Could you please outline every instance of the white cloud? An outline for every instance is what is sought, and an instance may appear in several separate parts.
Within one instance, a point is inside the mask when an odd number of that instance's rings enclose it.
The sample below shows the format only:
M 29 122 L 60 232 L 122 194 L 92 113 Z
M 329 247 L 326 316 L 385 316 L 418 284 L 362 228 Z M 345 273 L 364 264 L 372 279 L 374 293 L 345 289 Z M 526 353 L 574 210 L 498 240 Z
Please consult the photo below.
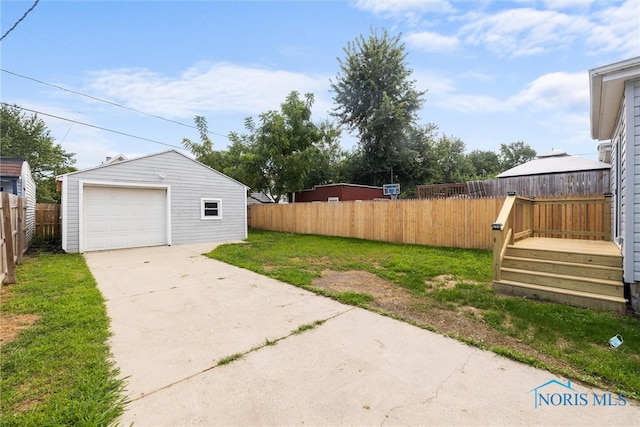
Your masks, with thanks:
M 492 15 L 480 14 L 468 15 L 469 23 L 460 28 L 460 33 L 466 43 L 473 45 L 482 45 L 499 56 L 508 57 L 539 54 L 545 52 L 555 50 L 560 46 L 568 46 L 582 34 L 588 31 L 590 27 L 589 21 L 581 16 L 573 16 L 549 10 L 537 10 L 529 8 L 509 9 Z
M 541 4 L 531 1 L 521 2 L 522 6 L 508 7 L 515 3 L 494 3 L 495 7 L 477 6 L 473 12 L 460 13 L 469 5 L 461 1 L 459 11 L 449 1 L 412 1 L 358 0 L 353 4 L 360 9 L 389 18 L 404 19 L 410 24 L 431 27 L 429 31 L 413 33 L 406 38 L 406 42 L 413 47 L 428 52 L 440 52 L 449 49 L 458 49 L 460 45 L 481 46 L 501 57 L 508 58 L 539 55 L 560 50 L 582 49 L 589 54 L 618 52 L 626 56 L 640 56 L 640 0 L 628 0 L 622 4 L 605 2 L 566 0 L 547 0 Z M 447 31 L 450 35 L 443 35 L 442 31 L 433 31 L 433 27 L 445 25 L 443 21 L 433 18 L 434 13 L 444 14 L 450 23 L 463 22 L 456 32 Z
M 554 72 L 539 77 L 529 84 L 527 88 L 510 98 L 507 103 L 518 107 L 524 106 L 531 110 L 537 111 L 552 110 L 569 110 L 575 108 L 588 108 L 589 104 L 589 93 L 588 74 L 585 72 L 576 73 Z
M 594 2 L 594 0 L 545 0 L 543 3 L 547 9 L 553 9 L 557 10 L 561 9 L 573 9 L 588 10 Z
M 441 75 L 424 73 L 419 74 L 421 80 L 428 82 L 429 90 L 427 94 L 428 106 L 464 113 L 475 113 L 490 114 L 500 112 L 515 112 L 519 111 L 560 113 L 575 114 L 571 111 L 578 109 L 588 110 L 589 102 L 588 76 L 586 72 L 580 73 L 569 73 L 559 72 L 542 75 L 531 82 L 526 88 L 511 96 L 504 98 L 482 94 L 460 93 L 453 77 L 445 77 Z M 588 117 L 587 113 L 583 111 L 584 117 Z
M 419 70 L 414 73 L 417 81 L 422 83 L 428 90 L 425 96 L 426 99 L 425 108 L 435 108 L 447 111 L 453 111 L 467 113 L 491 113 L 501 111 L 505 111 L 509 108 L 501 100 L 495 97 L 487 95 L 469 94 L 463 94 L 459 92 L 456 83 L 460 76 L 445 75 L 422 70 Z
M 316 94 L 316 108 L 325 107 L 329 103 L 326 98 L 329 76 L 310 76 L 288 71 L 246 67 L 225 63 L 214 63 L 191 67 L 179 75 L 170 76 L 144 69 L 129 69 L 107 70 L 92 74 L 90 86 L 93 91 L 137 109 L 168 117 L 191 118 L 196 115 L 219 114 L 237 114 L 256 115 L 269 110 L 277 110 L 286 97 L 293 89 L 303 94 L 309 92 Z
M 428 12 L 452 12 L 454 9 L 448 0 L 432 0 L 428 1 L 422 0 L 356 0 L 353 4 L 356 8 L 376 14 L 387 16 L 405 16 L 413 14 L 420 14 Z
M 593 54 L 604 52 L 620 52 L 630 57 L 634 57 L 640 55 L 640 3 L 636 0 L 629 0 L 618 7 L 613 6 L 602 10 L 594 17 L 594 23 L 586 42 L 589 49 L 588 53 Z
M 432 32 L 421 32 L 419 33 L 414 33 L 409 35 L 404 39 L 407 45 L 421 51 L 428 52 L 451 52 L 457 49 L 459 45 L 459 40 L 455 37 L 451 36 L 447 36 Z

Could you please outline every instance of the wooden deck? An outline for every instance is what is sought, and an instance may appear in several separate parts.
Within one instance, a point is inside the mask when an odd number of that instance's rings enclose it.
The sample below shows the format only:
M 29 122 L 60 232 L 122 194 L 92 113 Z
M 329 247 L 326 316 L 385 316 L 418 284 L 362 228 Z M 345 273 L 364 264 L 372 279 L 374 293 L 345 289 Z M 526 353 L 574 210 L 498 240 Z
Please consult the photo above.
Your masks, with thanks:
M 499 292 L 579 306 L 624 312 L 626 305 L 622 275 L 622 254 L 617 245 L 612 242 L 605 241 L 530 237 L 508 245 L 501 263 L 499 279 L 494 278 L 494 288 Z
M 614 243 L 609 241 L 573 239 L 551 238 L 532 237 L 515 242 L 513 246 L 519 248 L 537 250 L 548 250 L 561 252 L 602 255 L 622 256 L 620 248 Z

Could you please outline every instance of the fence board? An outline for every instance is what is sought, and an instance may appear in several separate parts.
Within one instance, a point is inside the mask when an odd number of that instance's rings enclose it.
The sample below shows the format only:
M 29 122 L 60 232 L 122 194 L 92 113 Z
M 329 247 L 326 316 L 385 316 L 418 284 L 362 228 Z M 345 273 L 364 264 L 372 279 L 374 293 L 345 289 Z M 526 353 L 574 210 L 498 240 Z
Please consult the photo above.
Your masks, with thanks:
M 361 239 L 425 245 L 490 249 L 492 244 L 491 225 L 495 219 L 503 203 L 503 198 L 495 199 L 449 199 L 427 200 L 405 200 L 392 202 L 370 201 L 362 201 L 331 203 L 297 203 L 285 205 L 251 205 L 252 228 L 306 234 L 314 234 L 361 238 Z
M 23 254 L 26 250 L 26 232 L 25 228 L 26 208 L 25 198 L 4 192 L 2 191 L 0 201 L 0 283 L 15 283 L 15 265 L 22 263 Z
M 34 236 L 41 238 L 61 238 L 60 206 L 59 204 L 36 204 L 36 224 Z
M 361 238 L 361 239 L 433 246 L 486 249 L 491 249 L 493 244 L 491 224 L 495 221 L 504 202 L 504 198 L 407 200 L 389 202 L 367 201 L 328 203 L 298 203 L 282 205 L 251 205 L 252 228 L 287 232 Z M 558 200 L 535 200 L 533 212 L 517 205 L 514 221 L 516 230 L 533 228 L 540 237 L 560 237 L 586 239 L 607 239 L 608 226 L 604 223 L 610 219 L 606 211 L 610 206 L 602 196 L 598 198 Z

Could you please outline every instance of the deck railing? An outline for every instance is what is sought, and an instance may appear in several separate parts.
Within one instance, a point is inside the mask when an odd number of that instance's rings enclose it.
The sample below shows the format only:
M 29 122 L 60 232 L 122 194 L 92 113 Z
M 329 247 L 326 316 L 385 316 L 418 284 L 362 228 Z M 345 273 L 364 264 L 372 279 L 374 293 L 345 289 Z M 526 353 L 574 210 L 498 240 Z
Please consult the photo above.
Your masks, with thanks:
M 502 262 L 508 246 L 522 239 L 530 237 L 547 237 L 611 241 L 611 199 L 607 194 L 603 197 L 572 199 L 559 199 L 538 200 L 511 195 L 507 196 L 496 221 L 492 224 L 493 240 L 494 280 L 499 281 Z

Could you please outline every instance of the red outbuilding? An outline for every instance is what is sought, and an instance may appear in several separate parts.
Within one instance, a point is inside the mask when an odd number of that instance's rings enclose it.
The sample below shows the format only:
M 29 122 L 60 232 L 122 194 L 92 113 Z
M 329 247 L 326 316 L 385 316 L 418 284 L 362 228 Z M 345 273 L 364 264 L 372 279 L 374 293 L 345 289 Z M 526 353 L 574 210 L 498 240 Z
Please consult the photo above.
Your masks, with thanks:
M 389 196 L 384 196 L 382 187 L 342 183 L 334 184 L 318 185 L 311 189 L 304 190 L 297 192 L 288 194 L 289 203 L 310 202 L 332 202 L 345 201 L 368 200 L 390 200 Z

